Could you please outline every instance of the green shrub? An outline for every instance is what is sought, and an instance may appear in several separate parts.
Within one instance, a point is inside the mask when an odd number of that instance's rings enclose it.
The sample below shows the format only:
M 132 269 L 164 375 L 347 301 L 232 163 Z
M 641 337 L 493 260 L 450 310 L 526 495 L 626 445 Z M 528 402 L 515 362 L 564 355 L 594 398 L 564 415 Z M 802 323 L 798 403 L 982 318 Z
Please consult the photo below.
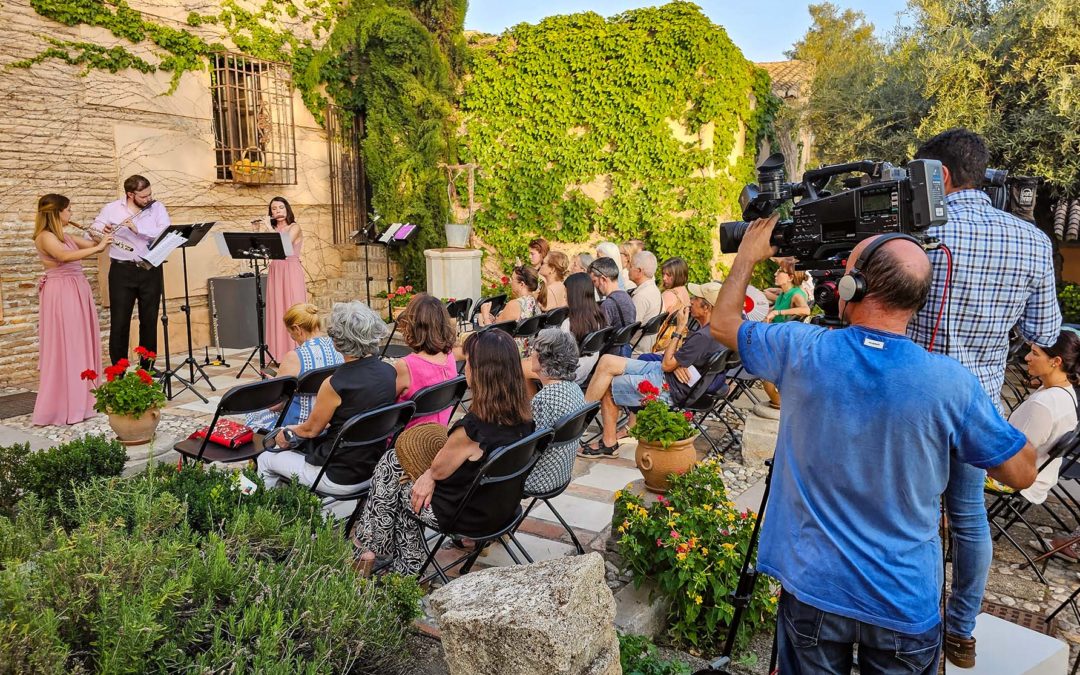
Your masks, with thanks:
M 98 479 L 75 489 L 62 514 L 71 529 L 56 529 L 47 504 L 33 496 L 22 501 L 16 519 L 0 519 L 0 672 L 215 672 L 310 673 L 388 672 L 401 668 L 404 632 L 419 612 L 420 588 L 414 579 L 391 576 L 376 580 L 360 579 L 350 566 L 352 547 L 334 522 L 324 521 L 308 499 L 299 499 L 303 488 L 258 489 L 251 495 L 240 495 L 227 471 L 189 469 L 221 490 L 210 502 L 233 505 L 226 518 L 214 513 L 208 533 L 199 532 L 190 522 L 190 505 L 172 491 L 197 484 L 205 497 L 215 489 L 175 471 L 160 468 L 129 479 Z
M 1058 299 L 1063 317 L 1063 320 L 1068 323 L 1080 323 L 1080 286 L 1070 283 L 1066 283 L 1059 288 L 1058 295 Z
M 622 521 L 615 530 L 621 537 L 618 543 L 625 567 L 632 572 L 635 584 L 639 586 L 647 579 L 655 580 L 659 592 L 670 601 L 668 635 L 676 643 L 707 650 L 719 648 L 725 636 L 725 627 L 733 615 L 730 593 L 736 588 L 742 564 L 750 539 L 756 515 L 749 511 L 740 512 L 728 498 L 723 484 L 721 466 L 713 460 L 706 460 L 680 476 L 672 476 L 670 492 L 647 508 L 640 496 L 624 491 L 616 492 L 616 517 Z M 737 644 L 743 644 L 759 627 L 773 621 L 777 600 L 767 578 L 759 578 L 750 603 L 740 625 Z
M 0 446 L 0 515 L 13 515 L 15 505 L 23 494 L 23 489 L 20 484 L 20 472 L 30 452 L 29 443 Z
M 645 636 L 621 634 L 618 635 L 620 648 L 620 659 L 623 675 L 690 675 L 691 671 L 689 665 L 685 662 L 673 659 L 664 659 L 660 657 L 657 647 Z
M 102 435 L 88 435 L 81 438 L 42 451 L 29 453 L 21 466 L 16 469 L 17 480 L 24 490 L 38 496 L 52 508 L 60 509 L 71 504 L 73 488 L 99 477 L 120 476 L 127 458 L 125 447 L 114 439 L 109 439 Z

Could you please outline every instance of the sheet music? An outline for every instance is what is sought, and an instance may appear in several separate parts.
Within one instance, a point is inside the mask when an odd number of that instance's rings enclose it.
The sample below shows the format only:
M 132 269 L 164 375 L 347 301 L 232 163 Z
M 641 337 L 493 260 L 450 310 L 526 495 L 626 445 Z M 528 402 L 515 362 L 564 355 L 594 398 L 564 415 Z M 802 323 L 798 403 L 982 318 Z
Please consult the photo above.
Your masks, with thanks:
M 174 232 L 170 232 L 160 239 L 152 249 L 142 258 L 156 267 L 160 266 L 170 253 L 187 241 L 184 237 Z
M 379 237 L 378 242 L 383 244 L 387 244 L 392 241 L 395 235 L 405 224 L 403 223 L 394 223 L 387 228 L 383 235 Z

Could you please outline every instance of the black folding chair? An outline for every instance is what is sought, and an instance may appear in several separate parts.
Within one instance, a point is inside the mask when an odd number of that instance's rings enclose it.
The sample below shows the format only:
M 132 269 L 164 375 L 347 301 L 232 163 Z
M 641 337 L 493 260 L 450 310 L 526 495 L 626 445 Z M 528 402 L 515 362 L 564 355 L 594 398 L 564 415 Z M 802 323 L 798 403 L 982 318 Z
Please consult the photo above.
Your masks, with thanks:
M 479 329 L 480 331 L 497 330 L 501 330 L 509 335 L 514 336 L 517 330 L 518 322 L 514 320 L 508 320 L 490 324 Z
M 459 331 L 463 331 L 468 324 L 472 302 L 472 298 L 463 298 L 451 301 L 447 301 L 446 306 L 447 311 L 450 317 L 457 321 Z
M 730 385 L 727 390 L 716 384 L 718 378 L 723 378 L 738 361 L 738 355 L 724 348 L 711 355 L 700 371 L 700 378 L 693 386 L 683 402 L 674 407 L 692 414 L 691 423 L 708 442 L 712 450 L 711 455 L 721 455 L 736 443 L 735 432 L 723 418 L 718 417 L 727 429 L 731 440 L 721 448 L 717 441 L 711 437 L 705 423 L 710 414 L 714 413 L 726 398 Z
M 437 414 L 451 407 L 451 419 L 468 388 L 465 377 L 460 375 L 454 378 L 418 390 L 411 398 L 415 406 L 413 417 L 417 418 Z
M 661 313 L 643 323 L 636 338 L 633 343 L 632 351 L 637 351 L 639 343 L 646 337 L 657 334 L 669 315 L 666 311 Z
M 565 415 L 553 424 L 552 430 L 554 434 L 545 452 L 551 452 L 554 447 L 566 443 L 577 442 L 598 413 L 600 408 L 599 401 L 587 404 L 578 410 Z M 566 530 L 579 554 L 584 554 L 584 549 L 573 530 L 556 509 L 550 500 L 562 494 L 569 487 L 570 480 L 562 485 L 547 492 L 531 492 L 526 488 L 525 497 L 531 499 L 514 528 L 515 533 L 538 502 L 543 502 Z M 514 542 L 529 563 L 535 562 L 515 537 Z
M 623 327 L 615 329 L 611 329 L 603 346 L 600 351 L 601 356 L 608 354 L 614 354 L 624 346 L 628 345 L 635 331 L 639 329 L 640 325 L 637 321 Z M 586 385 L 590 381 L 598 366 L 600 359 L 598 358 L 594 364 L 586 381 Z
M 295 395 L 298 396 L 302 395 L 313 396 L 317 395 L 318 391 L 325 380 L 329 379 L 342 364 L 334 364 L 329 366 L 313 369 L 301 374 L 298 379 Z
M 534 337 L 544 325 L 544 317 L 541 315 L 535 315 L 535 316 L 519 320 L 512 335 L 516 338 L 528 339 Z
M 599 354 L 606 344 L 610 335 L 614 329 L 610 327 L 606 327 L 589 333 L 579 342 L 579 358 L 584 358 Z M 591 378 L 600 357 L 598 357 L 585 380 L 580 385 L 583 389 L 587 388 L 588 383 Z
M 243 414 L 255 412 L 281 405 L 281 410 L 275 426 L 280 426 L 284 418 L 297 386 L 297 378 L 290 376 L 286 376 L 240 385 L 232 388 L 221 397 L 208 428 L 213 430 L 221 416 Z M 263 451 L 261 445 L 252 441 L 235 448 L 231 448 L 211 442 L 208 434 L 203 439 L 191 440 L 184 440 L 174 444 L 173 449 L 182 456 L 185 461 L 190 460 L 196 462 L 235 462 L 253 459 Z
M 542 315 L 544 318 L 542 328 L 560 328 L 563 322 L 566 321 L 569 315 L 569 308 L 565 306 L 550 309 Z
M 310 487 L 312 492 L 323 499 L 324 506 L 337 502 L 356 500 L 356 504 L 345 525 L 345 534 L 347 538 L 361 512 L 362 501 L 370 491 L 370 479 L 362 483 L 349 493 L 343 494 L 330 494 L 317 489 L 328 467 L 339 453 L 353 451 L 364 451 L 377 452 L 380 458 L 392 445 L 395 439 L 412 417 L 416 406 L 412 401 L 405 401 L 357 414 L 347 421 L 333 440 L 329 453 L 316 478 Z
M 473 307 L 468 323 L 475 327 L 479 327 L 477 321 L 482 309 L 484 305 L 490 305 L 489 311 L 492 317 L 497 316 L 506 305 L 508 300 L 506 294 L 499 294 L 493 296 L 481 297 Z
M 449 582 L 446 572 L 461 564 L 461 574 L 467 574 L 482 551 L 488 544 L 496 541 L 500 543 L 514 562 L 520 565 L 520 560 L 502 538 L 504 534 L 514 541 L 513 530 L 520 520 L 522 509 L 519 503 L 524 496 L 524 483 L 538 456 L 548 445 L 554 434 L 550 429 L 541 429 L 515 443 L 494 450 L 483 464 L 447 526 L 434 528 L 420 521 L 422 526 L 434 529 L 438 536 L 432 547 L 426 537 L 421 537 L 427 557 L 418 574 L 424 583 L 438 576 L 444 584 Z M 461 516 L 474 500 L 482 504 L 517 503 L 516 507 L 506 517 L 502 525 L 485 532 L 469 531 L 457 526 Z M 445 566 L 440 565 L 435 558 L 443 543 L 448 537 L 473 539 L 476 548 Z M 433 564 L 436 572 L 425 578 L 424 573 Z M 417 519 L 409 510 L 407 515 Z

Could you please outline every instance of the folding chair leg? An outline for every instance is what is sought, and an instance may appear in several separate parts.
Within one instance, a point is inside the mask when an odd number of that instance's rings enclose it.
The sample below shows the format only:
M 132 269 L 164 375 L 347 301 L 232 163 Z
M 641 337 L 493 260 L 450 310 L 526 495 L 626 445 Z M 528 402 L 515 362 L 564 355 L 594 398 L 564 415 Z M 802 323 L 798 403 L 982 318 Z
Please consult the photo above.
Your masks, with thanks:
M 569 534 L 578 554 L 584 554 L 585 552 L 583 547 L 580 543 L 573 530 L 549 500 L 543 499 L 545 504 L 563 526 Z
M 515 564 L 519 565 L 522 563 L 515 554 L 512 549 L 501 536 L 498 541 L 506 551 Z M 533 561 L 521 545 L 512 535 L 509 535 L 511 539 L 520 549 L 528 562 L 532 563 Z
M 417 574 L 422 583 L 431 579 L 436 575 L 441 579 L 444 584 L 449 583 L 449 579 L 442 568 L 435 559 L 435 557 L 446 537 L 445 535 L 440 535 L 434 547 L 429 549 L 427 541 L 422 534 L 421 538 L 425 549 L 428 553 L 427 558 Z M 425 571 L 429 565 L 434 565 L 436 572 L 425 579 L 423 576 Z
M 1043 584 L 1049 586 L 1049 584 L 1042 572 L 1025 549 L 996 521 L 992 521 L 993 525 L 998 528 L 1000 532 L 1027 561 L 1022 567 L 1026 565 L 1030 565 L 1032 569 L 1039 579 Z
M 528 552 L 512 532 L 509 536 L 511 540 L 517 547 L 528 562 L 531 563 L 535 562 Z

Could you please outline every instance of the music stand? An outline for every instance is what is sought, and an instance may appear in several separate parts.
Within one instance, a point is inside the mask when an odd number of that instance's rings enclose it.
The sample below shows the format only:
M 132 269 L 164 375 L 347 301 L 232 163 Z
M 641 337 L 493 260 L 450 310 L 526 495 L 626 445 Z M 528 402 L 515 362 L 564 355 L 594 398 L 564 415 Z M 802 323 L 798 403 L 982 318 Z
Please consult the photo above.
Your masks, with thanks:
M 260 358 L 257 373 L 262 380 L 268 378 L 265 372 L 268 354 L 273 361 L 273 357 L 265 343 L 265 305 L 261 285 L 260 260 L 268 267 L 268 260 L 284 260 L 287 256 L 281 234 L 277 232 L 227 232 L 219 234 L 232 259 L 251 261 L 254 267 L 255 279 L 257 323 L 258 338 L 259 342 L 237 375 L 238 380 L 248 367 L 255 368 L 252 362 L 256 355 Z
M 385 250 L 387 293 L 388 297 L 393 290 L 393 279 L 391 267 L 390 251 L 391 247 L 401 247 L 408 243 L 417 234 L 418 226 L 407 223 L 395 223 L 390 226 L 378 238 L 375 243 L 382 244 Z M 389 296 L 387 306 L 388 315 L 387 320 L 393 322 L 392 309 Z M 408 282 L 407 278 L 402 281 Z
M 163 277 L 162 279 L 161 306 L 161 316 L 160 320 L 163 328 L 163 338 L 165 370 L 158 374 L 162 387 L 167 399 L 171 400 L 184 390 L 192 390 L 204 403 L 209 400 L 196 390 L 191 382 L 178 375 L 175 370 L 171 368 L 170 356 L 167 300 Z M 182 226 L 174 226 L 170 225 L 147 247 L 149 251 L 159 244 L 168 234 L 173 233 L 183 237 Z M 174 392 L 172 385 L 173 378 L 183 387 L 178 392 Z M 163 275 L 163 265 L 168 261 L 162 260 L 160 267 Z M 153 263 L 142 261 L 145 266 Z
M 185 314 L 187 337 L 187 357 L 174 368 L 170 368 L 170 364 L 166 361 L 166 370 L 162 376 L 165 383 L 171 378 L 176 378 L 187 389 L 191 389 L 205 404 L 209 400 L 194 388 L 194 384 L 200 379 L 205 379 L 213 392 L 217 390 L 210 378 L 193 356 L 193 345 L 189 286 L 186 249 L 197 245 L 216 223 L 211 221 L 186 224 L 175 224 L 166 229 L 153 244 L 155 245 L 170 232 L 174 232 L 187 240 L 180 246 L 182 253 L 183 276 L 184 282 L 184 302 L 179 309 Z M 185 365 L 189 368 L 189 377 L 186 381 L 178 375 Z M 167 398 L 173 399 L 170 384 L 167 388 Z M 166 355 L 168 358 L 167 337 L 167 321 L 163 321 L 166 328 Z

